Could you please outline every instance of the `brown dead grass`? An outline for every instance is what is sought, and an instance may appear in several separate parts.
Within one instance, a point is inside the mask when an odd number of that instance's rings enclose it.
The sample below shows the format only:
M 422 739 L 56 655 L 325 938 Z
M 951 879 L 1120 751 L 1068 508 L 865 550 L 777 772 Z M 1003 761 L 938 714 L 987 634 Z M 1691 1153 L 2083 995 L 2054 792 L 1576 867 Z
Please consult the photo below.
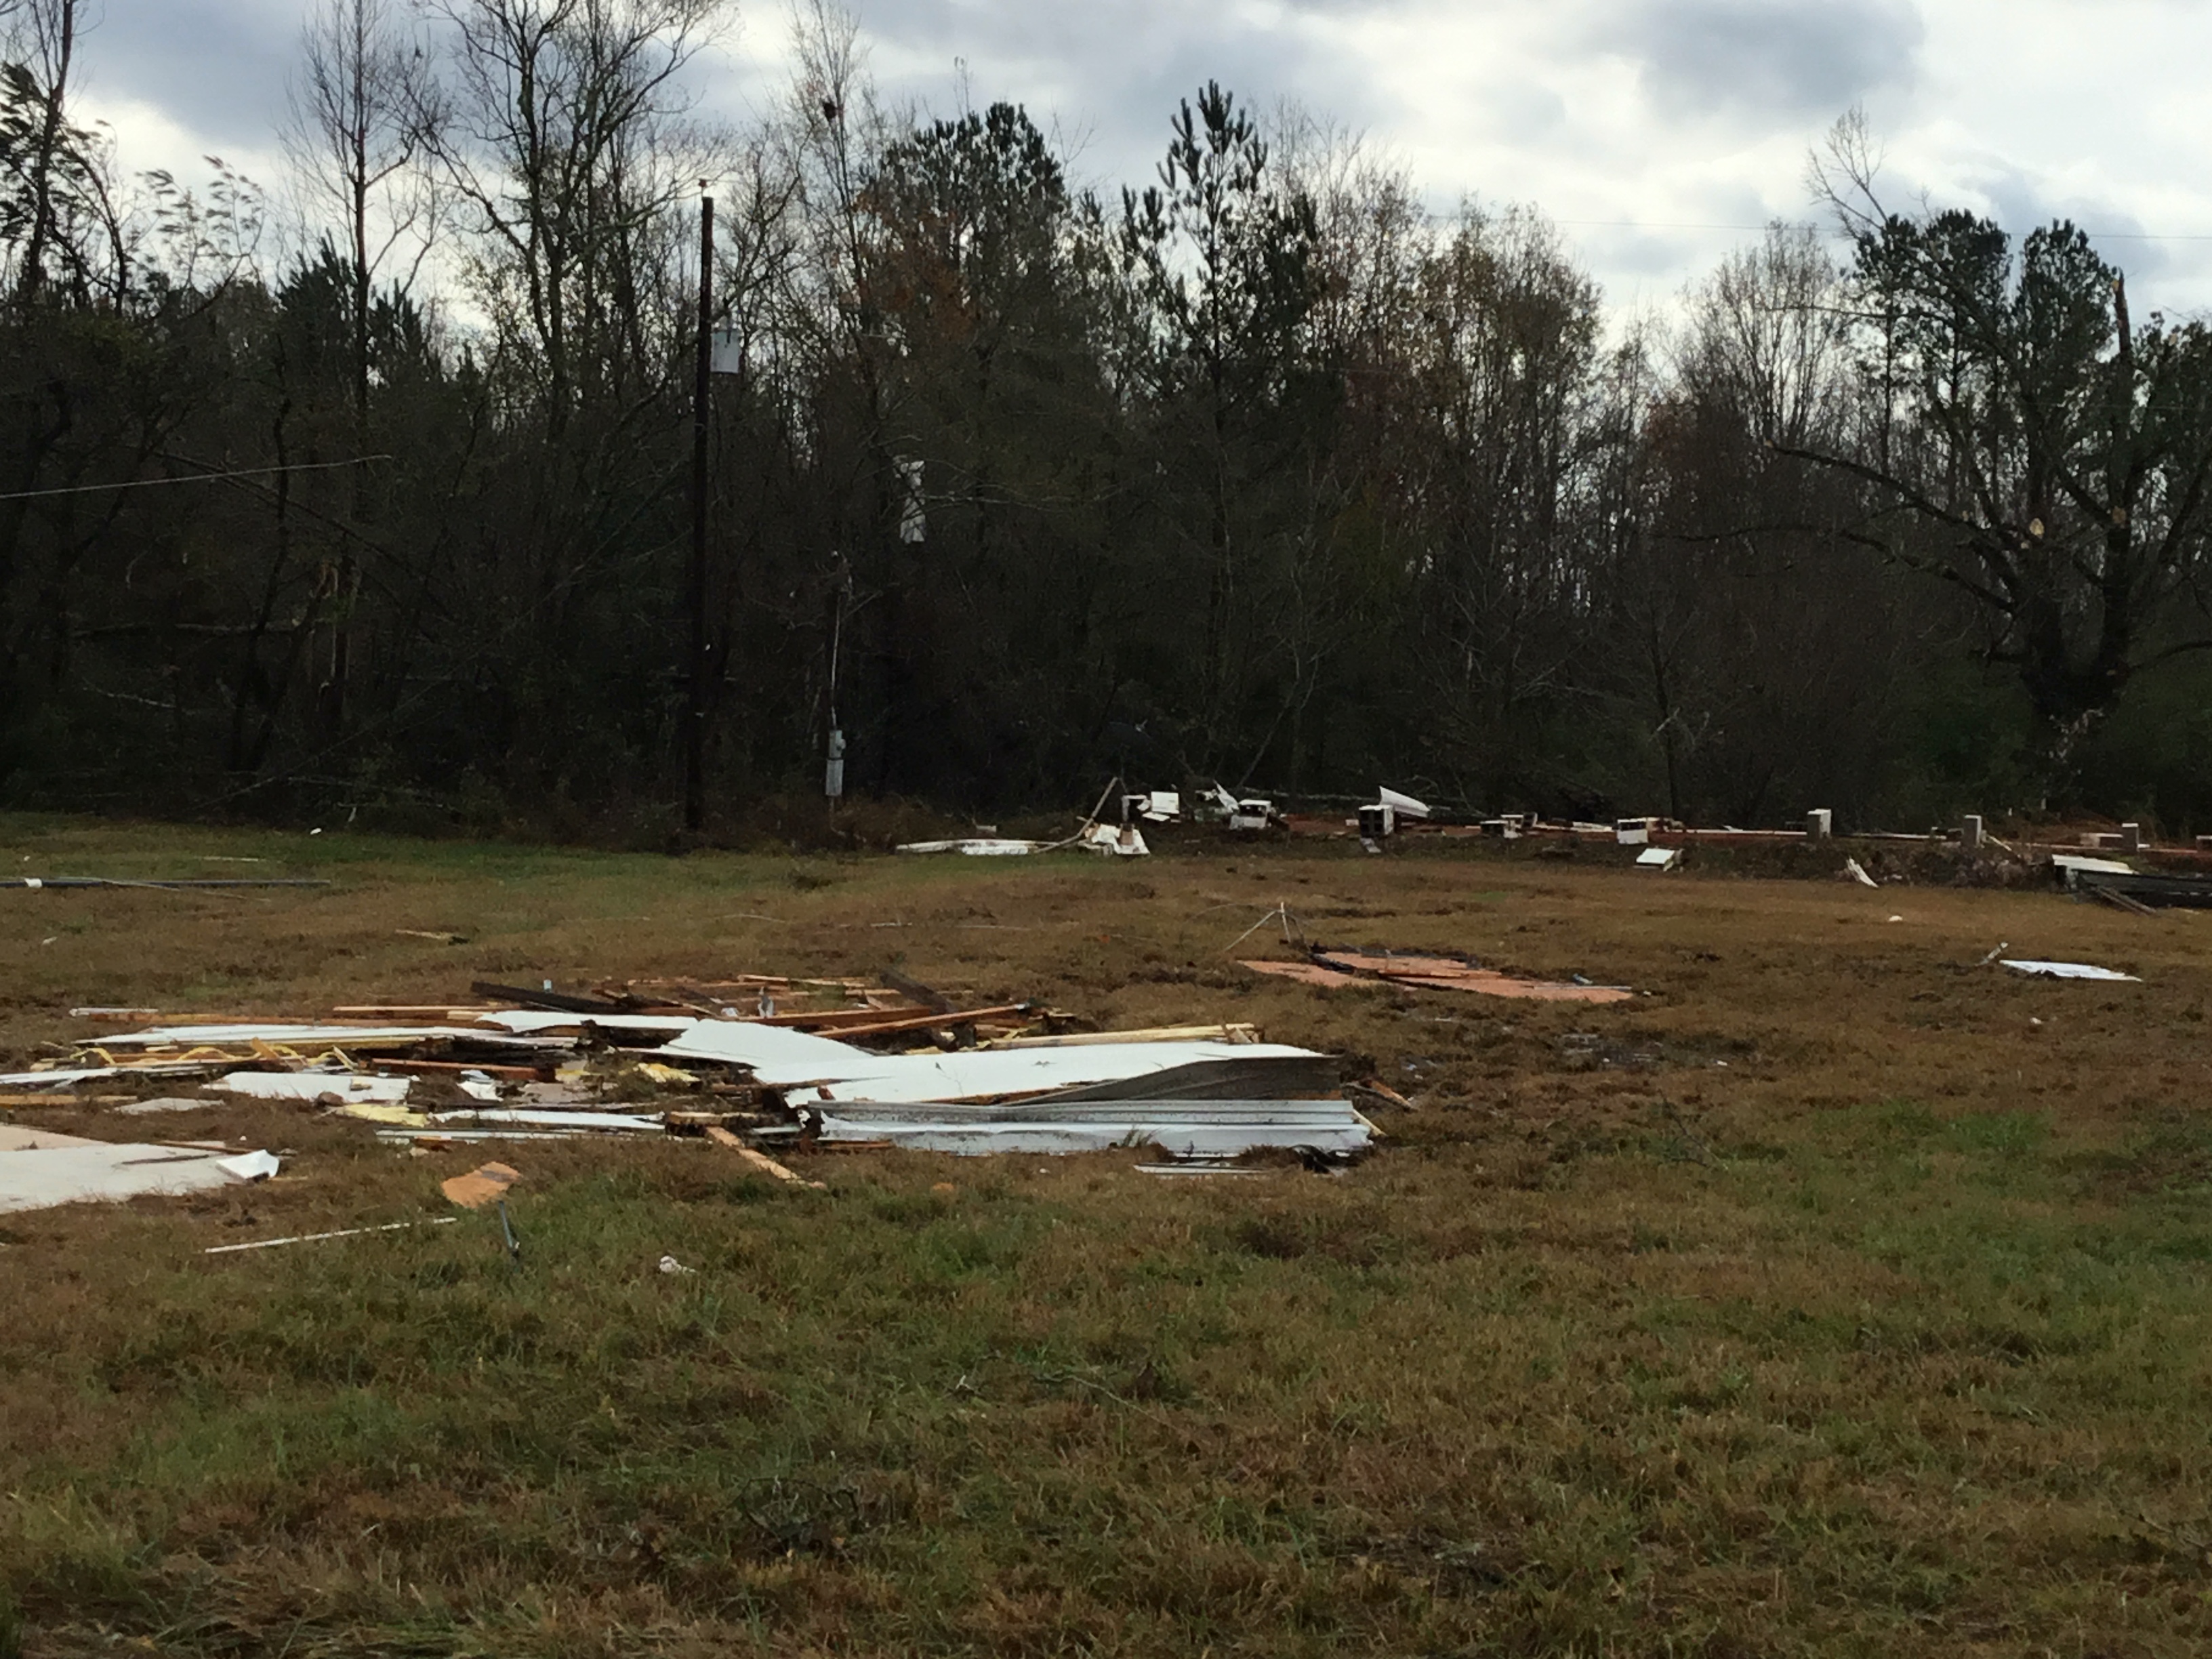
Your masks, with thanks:
M 698 1144 L 532 1149 L 514 1201 L 526 1262 L 508 1268 L 492 1221 L 209 1261 L 206 1243 L 441 1212 L 435 1183 L 496 1152 L 401 1159 L 355 1127 L 274 1107 L 225 1106 L 151 1127 L 82 1107 L 17 1116 L 80 1133 L 241 1138 L 286 1153 L 279 1182 L 203 1198 L 0 1217 L 0 1489 L 10 1493 L 0 1561 L 36 1652 L 109 1651 L 117 1640 L 200 1653 L 1626 1653 L 2185 1654 L 2206 1641 L 2212 1483 L 2201 1404 L 2212 1370 L 2212 1127 L 2203 1111 L 2209 917 L 2136 918 L 2036 893 L 1649 876 L 1588 854 L 1562 866 L 1470 847 L 1403 856 L 1210 848 L 1133 863 L 637 857 L 0 820 L 0 853 L 21 873 L 204 873 L 209 853 L 332 875 L 328 891 L 217 898 L 139 891 L 0 895 L 6 1045 L 19 1056 L 80 1031 L 79 1002 L 311 1015 L 339 1002 L 465 996 L 470 979 L 901 969 L 977 1002 L 1038 996 L 1113 1025 L 1233 1018 L 1349 1055 L 1417 1103 L 1352 1175 L 1159 1183 L 1119 1154 L 1069 1160 L 817 1158 L 827 1194 L 775 1192 Z M 1243 973 L 1225 947 L 1279 901 L 1326 942 L 1468 952 L 1506 971 L 1632 984 L 1651 994 L 1610 1009 L 1538 1005 L 1367 985 L 1322 992 Z M 1973 964 L 2002 939 L 2015 954 L 2095 961 L 2142 975 L 2141 986 L 2035 983 Z M 682 1279 L 651 1271 L 664 1250 L 700 1270 Z

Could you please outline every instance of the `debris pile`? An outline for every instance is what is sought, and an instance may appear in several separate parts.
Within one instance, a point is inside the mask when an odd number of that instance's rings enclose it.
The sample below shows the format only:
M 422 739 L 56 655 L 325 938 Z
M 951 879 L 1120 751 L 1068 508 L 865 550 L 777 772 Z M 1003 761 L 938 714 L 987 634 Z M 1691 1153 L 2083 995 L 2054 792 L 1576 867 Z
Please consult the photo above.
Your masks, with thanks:
M 1123 1146 L 1154 1147 L 1172 1160 L 1217 1162 L 1262 1148 L 1289 1150 L 1314 1165 L 1345 1161 L 1367 1149 L 1374 1127 L 1343 1096 L 1334 1060 L 1313 1050 L 1264 1042 L 1249 1024 L 1205 1024 L 1107 1032 L 1073 1030 L 1071 1018 L 1024 1002 L 963 1008 L 913 981 L 749 975 L 717 981 L 603 984 L 591 996 L 477 982 L 476 1004 L 343 1006 L 317 1020 L 176 1019 L 88 1038 L 32 1069 L 0 1076 L 17 1103 L 60 1101 L 73 1085 L 144 1085 L 118 1109 L 140 1114 L 211 1105 L 215 1096 L 303 1105 L 362 1121 L 380 1139 L 419 1146 L 634 1134 L 691 1136 L 721 1146 L 776 1178 L 811 1186 L 769 1154 L 872 1146 L 964 1153 L 1073 1152 Z M 141 1176 L 129 1191 L 177 1190 L 240 1176 L 204 1152 L 153 1148 L 162 1185 Z M 97 1156 L 114 1158 L 147 1148 L 101 1146 Z M 42 1184 L 19 1169 L 27 1196 Z

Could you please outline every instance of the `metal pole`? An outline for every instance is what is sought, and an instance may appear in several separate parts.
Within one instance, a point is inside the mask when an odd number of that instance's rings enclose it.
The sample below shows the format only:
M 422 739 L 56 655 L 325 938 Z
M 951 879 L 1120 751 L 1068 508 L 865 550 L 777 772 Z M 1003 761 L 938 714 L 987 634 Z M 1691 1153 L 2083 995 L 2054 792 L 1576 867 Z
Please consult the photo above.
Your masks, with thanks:
M 696 833 L 703 828 L 706 802 L 706 728 L 712 663 L 708 626 L 708 429 L 712 338 L 713 198 L 702 194 L 701 204 L 700 281 L 696 359 L 692 495 L 692 542 L 689 582 L 690 656 L 685 736 L 686 779 L 684 818 L 686 830 Z

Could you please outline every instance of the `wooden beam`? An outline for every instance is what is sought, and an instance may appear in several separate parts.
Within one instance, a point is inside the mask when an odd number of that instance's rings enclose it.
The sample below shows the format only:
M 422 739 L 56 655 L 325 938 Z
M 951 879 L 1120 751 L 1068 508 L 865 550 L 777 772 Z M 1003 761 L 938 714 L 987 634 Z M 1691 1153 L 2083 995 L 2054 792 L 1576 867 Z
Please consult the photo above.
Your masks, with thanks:
M 708 1125 L 703 1131 L 709 1139 L 735 1152 L 749 1164 L 759 1171 L 783 1182 L 799 1185 L 816 1190 L 827 1190 L 823 1182 L 806 1181 L 783 1164 L 748 1146 L 737 1135 L 718 1125 Z

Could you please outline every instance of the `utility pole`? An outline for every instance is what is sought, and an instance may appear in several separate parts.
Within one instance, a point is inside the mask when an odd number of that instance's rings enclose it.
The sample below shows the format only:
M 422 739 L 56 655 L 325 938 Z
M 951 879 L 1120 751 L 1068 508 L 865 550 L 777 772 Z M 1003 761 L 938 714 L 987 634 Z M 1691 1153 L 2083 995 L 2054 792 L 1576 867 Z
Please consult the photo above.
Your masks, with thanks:
M 692 541 L 689 579 L 690 658 L 684 738 L 686 768 L 684 821 L 686 830 L 696 834 L 703 829 L 706 804 L 706 731 L 712 665 L 708 621 L 708 590 L 709 412 L 712 361 L 713 198 L 704 194 L 702 182 L 693 444 Z

